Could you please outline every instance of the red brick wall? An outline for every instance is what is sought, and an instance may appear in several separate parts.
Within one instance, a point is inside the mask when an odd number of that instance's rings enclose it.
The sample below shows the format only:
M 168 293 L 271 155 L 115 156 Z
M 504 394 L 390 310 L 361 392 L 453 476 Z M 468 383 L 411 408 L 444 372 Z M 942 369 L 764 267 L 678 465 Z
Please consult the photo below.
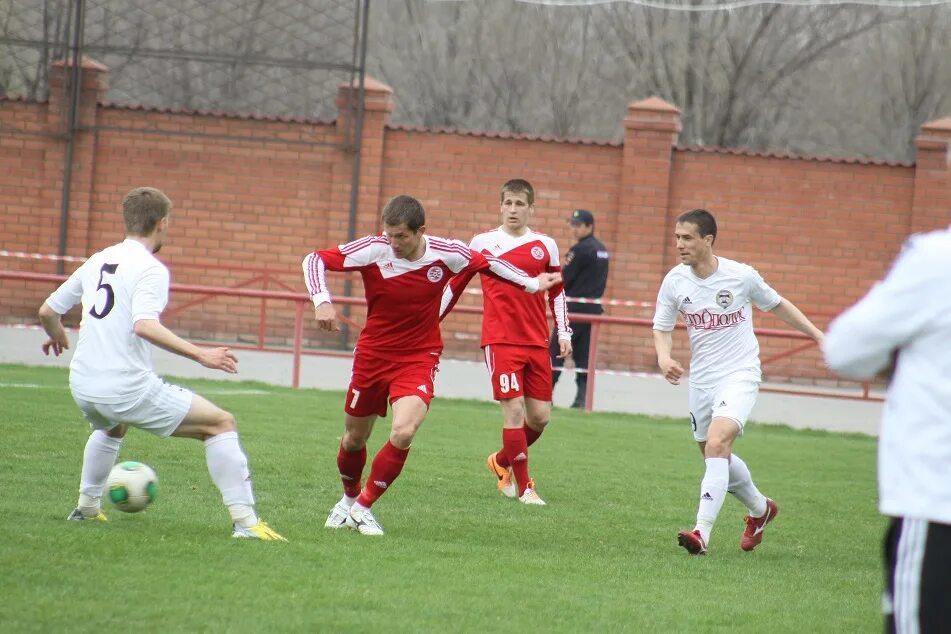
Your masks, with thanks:
M 824 160 L 675 146 L 680 123 L 678 111 L 656 98 L 631 105 L 625 120 L 625 138 L 620 144 L 406 128 L 386 125 L 394 103 L 390 89 L 370 80 L 362 150 L 357 236 L 377 231 L 380 206 L 391 196 L 405 192 L 420 198 L 427 208 L 429 233 L 463 240 L 498 223 L 498 188 L 510 177 L 528 178 L 537 189 L 535 229 L 552 235 L 564 251 L 571 245 L 566 219 L 573 208 L 586 207 L 596 214 L 598 235 L 613 253 L 608 298 L 651 302 L 664 273 L 676 263 L 671 234 L 674 218 L 686 208 L 709 208 L 719 220 L 718 254 L 755 265 L 769 282 L 824 327 L 830 317 L 857 298 L 882 274 L 908 233 L 951 223 L 951 174 L 947 165 L 951 128 L 946 119 L 924 127 L 918 165 L 888 165 L 852 160 Z M 171 238 L 160 256 L 170 264 L 175 283 L 263 288 L 260 276 L 268 274 L 268 288 L 303 290 L 298 263 L 306 252 L 347 240 L 352 154 L 328 146 L 293 144 L 286 140 L 341 142 L 347 112 L 336 122 L 294 122 L 86 105 L 84 125 L 98 130 L 81 132 L 77 146 L 67 254 L 82 256 L 121 239 L 120 197 L 131 187 L 147 184 L 163 189 L 174 201 Z M 58 242 L 63 160 L 62 109 L 51 90 L 51 104 L 0 101 L 0 216 L 3 249 L 55 254 Z M 261 301 L 215 298 L 192 305 L 199 297 L 176 293 L 165 321 L 186 335 L 231 341 L 256 339 Z M 649 329 L 606 326 L 599 351 L 602 367 L 651 370 L 654 362 Z M 50 288 L 1 280 L 3 322 L 29 322 Z M 477 358 L 478 318 L 456 314 L 446 320 L 447 356 Z M 769 377 L 822 381 L 828 378 L 814 352 L 765 366 Z M 293 311 L 290 302 L 268 302 L 266 341 L 284 345 L 292 337 Z M 53 272 L 55 264 L 2 258 L 0 268 Z M 343 343 L 308 326 L 304 335 L 310 345 L 332 347 Z M 780 354 L 797 344 L 764 338 L 764 359 Z M 650 318 L 649 308 L 611 307 L 610 315 Z M 105 90 L 95 67 L 84 78 L 84 93 Z M 190 133 L 173 135 L 110 130 L 119 126 Z M 264 142 L 198 136 L 194 133 L 268 138 Z M 786 328 L 769 315 L 757 315 L 757 326 Z M 347 275 L 330 274 L 333 290 L 342 292 Z M 685 339 L 678 334 L 676 352 L 687 360 Z M 350 276 L 354 294 L 360 294 L 359 276 Z M 5 134 L 12 128 L 32 134 Z

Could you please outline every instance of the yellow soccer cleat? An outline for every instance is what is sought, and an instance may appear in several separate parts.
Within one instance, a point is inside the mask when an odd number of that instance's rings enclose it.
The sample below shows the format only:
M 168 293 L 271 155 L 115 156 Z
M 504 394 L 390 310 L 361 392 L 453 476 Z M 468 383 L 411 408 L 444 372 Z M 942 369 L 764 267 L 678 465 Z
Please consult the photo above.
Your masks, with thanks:
M 266 522 L 259 520 L 254 526 L 247 528 L 234 525 L 232 538 L 255 539 L 265 541 L 275 541 L 288 542 L 285 538 L 271 528 Z

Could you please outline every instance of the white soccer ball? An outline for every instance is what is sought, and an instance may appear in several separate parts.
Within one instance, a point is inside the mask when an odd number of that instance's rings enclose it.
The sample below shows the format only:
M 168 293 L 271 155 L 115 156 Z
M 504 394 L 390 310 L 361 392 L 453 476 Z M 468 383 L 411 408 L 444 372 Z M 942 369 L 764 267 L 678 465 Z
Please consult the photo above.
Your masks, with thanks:
M 139 512 L 153 502 L 157 494 L 157 477 L 153 469 L 142 463 L 134 461 L 125 461 L 114 466 L 110 472 L 107 482 L 108 498 L 121 511 L 131 513 Z

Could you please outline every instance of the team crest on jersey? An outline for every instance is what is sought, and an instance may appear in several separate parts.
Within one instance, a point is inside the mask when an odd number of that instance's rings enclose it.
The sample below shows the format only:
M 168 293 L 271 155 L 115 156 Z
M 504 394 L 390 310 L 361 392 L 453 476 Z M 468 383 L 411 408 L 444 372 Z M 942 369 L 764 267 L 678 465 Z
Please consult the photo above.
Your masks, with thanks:
M 726 290 L 722 290 L 717 293 L 716 300 L 717 304 L 722 308 L 726 309 L 728 307 L 732 304 L 734 300 L 734 296 L 730 291 Z
M 530 252 L 533 258 L 537 260 L 542 260 L 544 257 L 544 250 L 538 246 L 534 246 Z
M 427 272 L 427 277 L 429 281 L 434 283 L 438 282 L 442 279 L 444 274 L 442 269 L 438 266 L 434 266 L 429 268 Z

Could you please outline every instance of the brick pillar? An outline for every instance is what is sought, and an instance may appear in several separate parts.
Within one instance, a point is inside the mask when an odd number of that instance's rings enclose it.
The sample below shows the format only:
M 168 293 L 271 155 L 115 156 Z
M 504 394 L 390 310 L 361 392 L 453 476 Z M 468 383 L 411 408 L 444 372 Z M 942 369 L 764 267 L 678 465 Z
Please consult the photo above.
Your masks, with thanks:
M 383 155 L 385 128 L 389 114 L 393 109 L 393 90 L 386 85 L 367 76 L 364 81 L 365 106 L 361 145 L 359 191 L 357 208 L 356 237 L 381 231 L 380 213 L 383 202 L 381 198 Z M 333 244 L 346 242 L 350 209 L 353 156 L 351 151 L 339 151 L 335 162 L 332 200 L 333 217 L 327 233 Z M 352 142 L 355 138 L 356 106 L 359 95 L 359 88 L 356 82 L 352 85 L 344 84 L 339 87 L 337 100 L 338 114 L 336 125 L 336 140 L 342 144 Z
M 673 147 L 676 143 L 681 127 L 680 110 L 658 98 L 652 98 L 630 104 L 624 122 L 625 130 L 619 208 L 612 253 L 612 270 L 632 272 L 624 278 L 612 276 L 611 285 L 615 296 L 651 301 L 666 271 L 664 258 L 672 229 L 668 215 L 669 190 Z
M 380 232 L 382 228 L 380 219 L 383 155 L 385 128 L 389 114 L 393 109 L 393 90 L 381 82 L 364 77 L 364 115 L 360 148 L 361 154 L 356 219 L 354 237 Z M 348 235 L 353 167 L 353 151 L 339 149 L 334 160 L 331 211 L 325 236 L 329 238 L 327 246 L 347 242 Z M 338 112 L 335 135 L 337 143 L 348 144 L 355 141 L 357 106 L 360 86 L 355 82 L 339 86 L 337 101 Z M 360 276 L 347 273 L 330 282 L 333 293 L 360 297 L 363 293 Z M 358 333 L 344 324 L 339 342 L 342 348 L 351 348 Z M 365 311 L 361 308 L 346 307 L 343 312 L 358 323 L 365 323 Z
M 910 232 L 918 232 L 947 227 L 951 222 L 951 117 L 924 123 L 917 139 L 917 157 L 915 168 L 914 192 L 910 228 Z
M 85 129 L 75 131 L 73 152 L 66 250 L 67 255 L 87 256 L 91 250 L 105 245 L 89 245 L 90 214 L 92 205 L 93 172 L 95 145 L 95 132 L 88 129 L 95 127 L 97 119 L 97 104 L 104 99 L 107 89 L 108 68 L 94 60 L 83 57 L 80 63 L 80 88 L 76 127 Z M 49 186 L 56 192 L 55 209 L 60 210 L 66 166 L 67 134 L 69 130 L 72 87 L 72 57 L 51 63 L 49 78 L 49 103 L 47 124 L 50 132 L 61 136 L 63 153 L 51 153 L 48 162 L 51 174 L 57 174 L 56 181 Z M 48 252 L 53 253 L 58 249 L 59 233 L 50 231 Z M 56 228 L 60 224 L 57 215 Z

